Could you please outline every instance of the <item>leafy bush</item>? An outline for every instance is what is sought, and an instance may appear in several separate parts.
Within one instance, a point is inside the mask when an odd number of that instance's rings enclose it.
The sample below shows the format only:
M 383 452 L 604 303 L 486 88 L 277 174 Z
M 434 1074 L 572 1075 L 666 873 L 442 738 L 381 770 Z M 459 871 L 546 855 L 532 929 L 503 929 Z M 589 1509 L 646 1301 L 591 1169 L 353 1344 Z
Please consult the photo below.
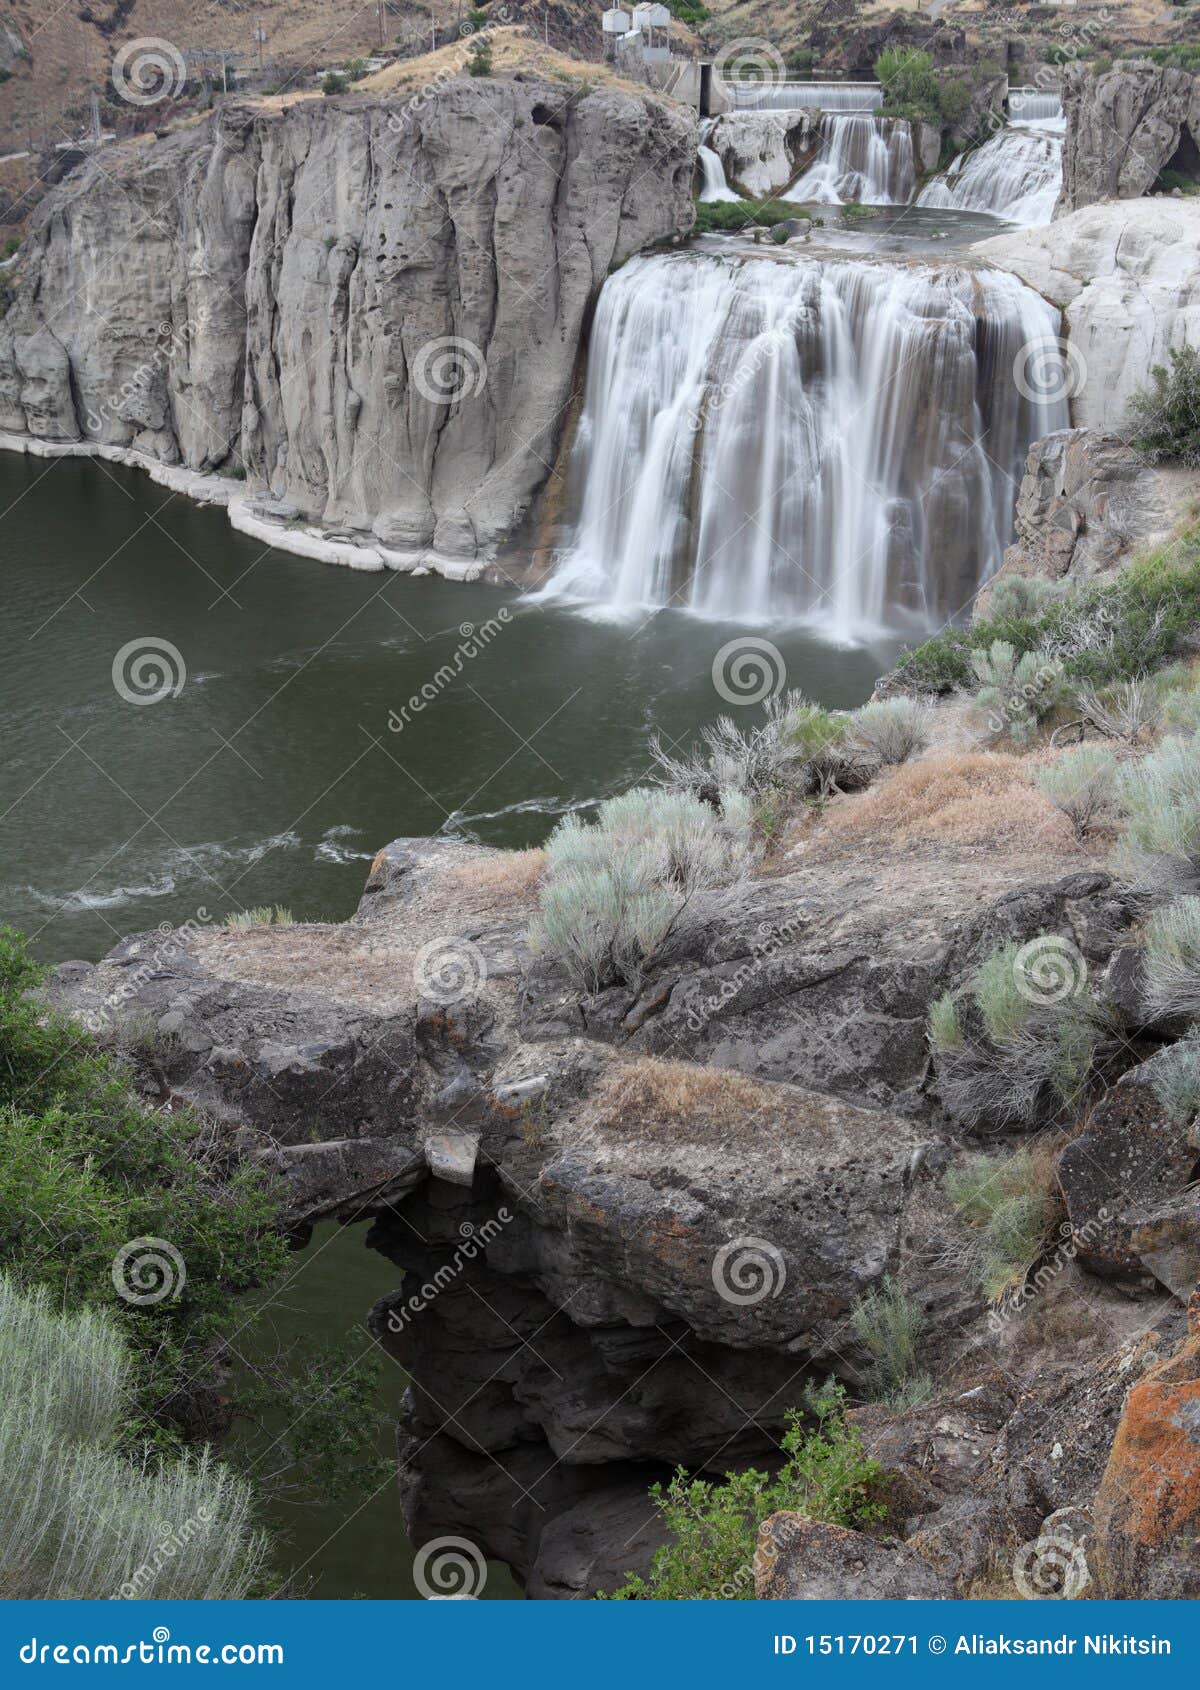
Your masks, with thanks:
M 1021 1149 L 1012 1153 L 972 1155 L 946 1173 L 946 1192 L 968 1237 L 963 1263 L 984 1294 L 994 1301 L 1021 1284 L 1052 1233 L 1061 1205 L 1055 1189 L 1052 1159 L 1046 1155 Z
M 1063 752 L 1053 763 L 1042 765 L 1033 770 L 1034 781 L 1041 793 L 1070 820 L 1077 836 L 1084 839 L 1100 819 L 1109 815 L 1115 806 L 1117 787 L 1117 765 L 1113 754 L 1104 747 L 1084 744 Z
M 876 754 L 884 765 L 900 764 L 927 746 L 929 737 L 930 711 L 926 705 L 905 698 L 869 703 L 852 713 L 851 729 L 855 738 Z
M 0 1415 L 0 1597 L 7 1599 L 109 1599 L 125 1595 L 146 1599 L 239 1599 L 249 1595 L 264 1559 L 265 1539 L 253 1527 L 250 1486 L 204 1454 L 164 1462 L 147 1454 L 136 1461 L 119 1452 L 119 1445 L 134 1369 L 112 1321 L 92 1310 L 66 1315 L 55 1308 L 45 1287 L 23 1292 L 6 1276 L 0 1274 L 0 1373 L 6 1384 Z
M 1188 896 L 1177 900 L 1152 914 L 1144 930 L 1144 976 L 1147 1001 L 1155 1012 L 1172 1017 L 1183 1016 L 1194 1018 L 1200 1016 L 1200 897 Z
M 493 57 L 491 41 L 484 35 L 477 35 L 472 39 L 468 52 L 466 65 L 467 73 L 473 77 L 490 77 L 493 72 Z
M 1146 889 L 1188 892 L 1200 889 L 1200 763 L 1193 740 L 1171 735 L 1145 757 L 1123 768 L 1119 791 L 1124 820 L 1115 855 L 1116 866 L 1133 885 Z
M 997 639 L 1011 644 L 1017 657 L 1039 649 L 1061 660 L 1068 680 L 1101 683 L 1145 676 L 1165 663 L 1200 621 L 1200 527 L 1191 525 L 1172 541 L 1138 559 L 1113 582 L 1085 584 L 1054 597 L 1042 608 L 1021 616 L 993 614 L 968 628 L 952 628 L 914 648 L 902 660 L 893 678 L 896 685 L 912 693 L 942 692 L 971 683 L 973 652 L 988 651 Z
M 989 620 L 998 621 L 1024 620 L 1040 614 L 1052 600 L 1060 596 L 1057 584 L 1036 576 L 1002 575 L 989 588 L 988 604 Z
M 592 826 L 571 815 L 562 820 L 547 844 L 547 872 L 539 893 L 539 917 L 531 937 L 536 947 L 561 959 L 576 984 L 591 993 L 621 982 L 636 989 L 646 969 L 679 933 L 696 894 L 737 881 L 752 861 L 751 810 L 748 801 L 735 791 L 723 794 L 721 811 L 691 794 L 641 788 L 603 802 Z
M 813 48 L 806 47 L 795 49 L 786 56 L 786 69 L 794 75 L 803 76 L 807 75 L 812 71 L 816 58 Z
M 1155 366 L 1151 372 L 1153 386 L 1134 395 L 1131 406 L 1137 431 L 1134 437 L 1134 445 L 1153 462 L 1177 462 L 1189 468 L 1200 468 L 1200 355 L 1195 347 L 1187 345 L 1170 350 L 1171 367 Z
M 851 1311 L 851 1322 L 856 1335 L 872 1359 L 871 1395 L 898 1408 L 912 1407 L 932 1395 L 932 1382 L 920 1370 L 918 1349 L 924 1323 L 922 1312 L 914 1299 L 893 1278 L 887 1277 L 880 1287 L 870 1289 L 856 1300 Z
M 753 200 L 696 202 L 694 234 L 731 232 L 736 233 L 748 227 L 770 228 L 785 221 L 804 217 L 803 211 L 794 203 L 774 199 Z
M 1173 1121 L 1184 1126 L 1192 1126 L 1200 1112 L 1200 1045 L 1181 1043 L 1171 1047 L 1154 1061 L 1152 1085 L 1157 1098 Z
M 122 1332 L 145 1365 L 138 1380 L 143 1415 L 174 1422 L 187 1413 L 190 1393 L 201 1393 L 206 1359 L 233 1314 L 237 1295 L 274 1277 L 288 1256 L 285 1244 L 272 1229 L 276 1203 L 263 1175 L 225 1156 L 204 1124 L 186 1110 L 148 1111 L 132 1093 L 128 1069 L 72 1023 L 49 1010 L 34 994 L 44 976 L 13 929 L 0 929 L 0 1211 L 0 1265 L 28 1284 L 45 1284 L 63 1309 L 102 1304 L 114 1312 Z M 114 1262 L 121 1248 L 138 1239 L 167 1240 L 185 1264 L 186 1278 L 176 1294 L 148 1307 L 124 1302 L 114 1284 Z
M 753 1599 L 757 1532 L 760 1521 L 781 1510 L 797 1510 L 812 1519 L 848 1527 L 868 1527 L 884 1517 L 882 1468 L 866 1454 L 859 1432 L 845 1420 L 843 1391 L 832 1383 L 819 1393 L 810 1393 L 807 1406 L 817 1422 L 807 1430 L 801 1412 L 790 1411 L 783 1439 L 784 1463 L 774 1477 L 756 1469 L 727 1473 L 723 1480 L 690 1479 L 682 1467 L 668 1485 L 654 1485 L 649 1493 L 673 1540 L 656 1552 L 648 1578 L 632 1576 L 613 1598 L 623 1600 Z
M 321 93 L 327 97 L 348 93 L 349 85 L 347 78 L 339 72 L 330 70 L 323 77 L 321 85 Z
M 1080 1102 L 1112 1032 L 1108 1015 L 1087 989 L 1081 958 L 1052 935 L 1026 945 L 1002 944 L 980 963 L 966 996 L 943 995 L 929 1010 L 928 1035 L 935 1058 L 937 1091 L 948 1113 L 971 1129 L 1031 1128 L 1053 1107 L 1075 1107 Z
M 886 113 L 910 118 L 926 117 L 936 121 L 942 116 L 938 79 L 930 55 L 925 52 L 900 46 L 885 48 L 875 61 L 874 69 L 876 77 L 883 87 L 883 109 Z

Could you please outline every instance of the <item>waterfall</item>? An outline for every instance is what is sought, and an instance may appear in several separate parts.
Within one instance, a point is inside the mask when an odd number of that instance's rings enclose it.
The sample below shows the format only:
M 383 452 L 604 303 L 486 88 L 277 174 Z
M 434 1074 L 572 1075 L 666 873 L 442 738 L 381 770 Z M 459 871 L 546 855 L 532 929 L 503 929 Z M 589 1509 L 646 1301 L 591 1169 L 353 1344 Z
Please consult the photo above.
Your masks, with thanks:
M 1064 128 L 1065 122 L 1060 95 L 1056 92 L 1047 92 L 1031 87 L 1010 88 L 1008 99 L 1008 117 L 1011 124 L 1024 126 Z
M 917 191 L 911 125 L 907 121 L 859 114 L 823 117 L 819 150 L 814 162 L 783 197 L 796 201 L 838 204 L 853 200 L 867 205 L 908 204 Z
M 810 107 L 830 112 L 865 112 L 877 110 L 882 102 L 882 89 L 878 83 L 837 83 L 766 81 L 758 84 L 726 83 L 721 86 L 729 97 L 734 110 L 791 110 Z
M 933 179 L 922 191 L 917 202 L 920 206 L 986 213 L 1029 228 L 1050 223 L 1062 183 L 1062 141 L 1059 136 L 1030 128 L 1006 128 L 972 153 L 958 157 L 945 176 Z
M 963 611 L 998 564 L 1010 534 L 1015 493 L 1029 442 L 1070 422 L 1065 398 L 1024 398 L 1035 354 L 1059 331 L 1058 312 L 1008 273 L 831 259 L 711 257 L 692 253 L 635 258 L 605 282 L 593 330 L 583 410 L 569 468 L 573 534 L 544 593 L 622 608 L 669 605 L 733 619 L 804 619 L 848 640 L 887 628 L 934 626 Z
M 721 159 L 717 152 L 706 145 L 713 126 L 713 119 L 703 121 L 700 127 L 700 144 L 698 148 L 698 162 L 702 179 L 700 198 L 701 202 L 724 201 L 737 201 L 742 197 L 729 188 Z

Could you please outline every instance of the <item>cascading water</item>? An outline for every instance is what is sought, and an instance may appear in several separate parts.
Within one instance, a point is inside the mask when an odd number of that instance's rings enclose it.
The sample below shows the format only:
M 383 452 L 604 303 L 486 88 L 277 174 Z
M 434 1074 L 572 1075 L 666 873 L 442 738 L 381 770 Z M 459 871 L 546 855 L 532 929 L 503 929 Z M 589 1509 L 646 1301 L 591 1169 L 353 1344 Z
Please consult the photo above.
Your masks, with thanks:
M 1030 128 L 1009 127 L 969 154 L 960 156 L 945 176 L 934 179 L 919 194 L 917 205 L 990 214 L 1027 228 L 1049 224 L 1062 186 L 1062 139 L 1057 135 Z
M 729 96 L 734 110 L 793 110 L 808 107 L 830 112 L 867 112 L 877 110 L 882 103 L 882 89 L 878 83 L 833 83 L 766 81 L 758 84 L 736 83 L 723 84 L 724 92 Z
M 1029 398 L 1029 343 L 1055 361 L 1058 312 L 1008 273 L 814 259 L 734 259 L 686 254 L 635 258 L 605 283 L 594 324 L 583 411 L 570 465 L 578 520 L 545 595 L 599 601 L 614 609 L 668 605 L 733 619 L 803 618 L 849 640 L 887 628 L 934 625 L 964 610 L 999 562 L 1010 533 L 1015 491 L 1029 442 L 1069 423 L 1065 398 Z
M 701 191 L 699 197 L 702 202 L 737 201 L 742 197 L 729 188 L 721 159 L 717 152 L 705 144 L 712 130 L 714 120 L 708 120 L 701 124 L 698 152 L 698 163 L 701 173 Z
M 1010 89 L 1008 100 L 1008 121 L 1015 126 L 1029 126 L 1061 130 L 1066 127 L 1060 94 L 1047 92 L 1033 88 L 1017 87 Z
M 823 117 L 819 150 L 813 163 L 783 197 L 790 200 L 838 205 L 851 200 L 870 205 L 908 204 L 917 190 L 911 127 L 907 121 L 864 115 Z

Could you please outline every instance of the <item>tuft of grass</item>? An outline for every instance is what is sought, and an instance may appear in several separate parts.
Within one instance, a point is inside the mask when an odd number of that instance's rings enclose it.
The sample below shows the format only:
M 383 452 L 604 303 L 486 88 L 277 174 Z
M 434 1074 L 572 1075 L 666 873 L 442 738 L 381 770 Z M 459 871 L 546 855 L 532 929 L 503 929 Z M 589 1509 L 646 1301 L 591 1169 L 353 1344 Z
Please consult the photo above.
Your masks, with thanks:
M 1200 897 L 1188 896 L 1176 900 L 1151 916 L 1144 930 L 1144 976 L 1147 1001 L 1155 1013 L 1170 1017 L 1200 1018 Z
M 1021 947 L 1012 942 L 995 949 L 977 968 L 972 987 L 974 999 L 981 1015 L 987 1036 L 996 1044 L 1010 1043 L 1025 1028 L 1031 1006 L 1028 996 L 1021 988 L 1018 961 Z
M 928 705 L 908 698 L 898 698 L 892 700 L 868 703 L 854 712 L 851 717 L 851 731 L 854 737 L 876 755 L 884 765 L 898 765 L 926 748 L 929 740 L 930 712 Z
M 1124 819 L 1115 854 L 1116 867 L 1135 885 L 1148 890 L 1193 891 L 1200 888 L 1200 758 L 1191 739 L 1174 735 L 1165 739 L 1155 750 L 1123 770 L 1119 787 L 1119 797 Z
M 972 1155 L 946 1173 L 945 1189 L 966 1237 L 965 1260 L 968 1269 L 984 1294 L 994 1301 L 1020 1285 L 1045 1246 L 1062 1209 L 1054 1181 L 1053 1158 L 1045 1151 L 1023 1149 L 1010 1153 Z
M 1191 1126 L 1200 1114 L 1200 1045 L 1182 1043 L 1172 1047 L 1154 1063 L 1152 1086 L 1158 1100 L 1173 1122 L 1185 1126 Z
M 952 993 L 947 992 L 933 1002 L 929 1011 L 928 1029 L 930 1042 L 935 1051 L 948 1052 L 960 1049 L 965 1041 L 957 1006 Z
M 932 1396 L 932 1381 L 920 1371 L 919 1345 L 924 1326 L 924 1316 L 914 1298 L 890 1276 L 858 1298 L 851 1309 L 851 1322 L 857 1337 L 872 1359 L 871 1393 L 875 1398 L 898 1407 L 913 1407 Z
M 260 927 L 293 925 L 294 920 L 291 911 L 281 906 L 264 905 L 252 907 L 239 912 L 233 912 L 225 918 L 224 926 L 228 929 L 241 930 Z

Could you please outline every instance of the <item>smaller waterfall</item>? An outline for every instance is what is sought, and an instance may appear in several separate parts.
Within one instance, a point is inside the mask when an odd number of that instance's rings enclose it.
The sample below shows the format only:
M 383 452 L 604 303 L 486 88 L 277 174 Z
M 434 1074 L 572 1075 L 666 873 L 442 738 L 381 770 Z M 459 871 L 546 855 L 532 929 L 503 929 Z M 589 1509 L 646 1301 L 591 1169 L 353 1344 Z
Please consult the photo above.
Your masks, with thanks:
M 783 197 L 795 201 L 837 205 L 852 201 L 870 205 L 908 204 L 917 190 L 911 128 L 907 121 L 861 114 L 824 117 L 822 121 L 819 153 L 810 167 Z
M 882 103 L 882 89 L 878 83 L 837 83 L 768 81 L 760 84 L 726 83 L 723 88 L 730 98 L 734 110 L 791 110 L 809 107 L 836 113 L 867 112 L 877 110 Z
M 1048 127 L 1061 128 L 1066 127 L 1060 95 L 1056 92 L 1047 92 L 1031 87 L 1010 88 L 1008 100 L 1008 115 L 1010 124 L 1044 128 Z
M 1062 186 L 1062 140 L 1058 135 L 1018 126 L 1007 128 L 969 154 L 959 156 L 946 174 L 933 180 L 922 191 L 917 202 L 921 206 L 988 214 L 1027 228 L 1049 224 Z
M 702 179 L 700 198 L 701 202 L 728 201 L 738 201 L 742 197 L 729 188 L 721 159 L 717 152 L 706 145 L 713 126 L 713 119 L 702 122 L 700 129 L 700 144 L 698 148 L 698 162 Z

